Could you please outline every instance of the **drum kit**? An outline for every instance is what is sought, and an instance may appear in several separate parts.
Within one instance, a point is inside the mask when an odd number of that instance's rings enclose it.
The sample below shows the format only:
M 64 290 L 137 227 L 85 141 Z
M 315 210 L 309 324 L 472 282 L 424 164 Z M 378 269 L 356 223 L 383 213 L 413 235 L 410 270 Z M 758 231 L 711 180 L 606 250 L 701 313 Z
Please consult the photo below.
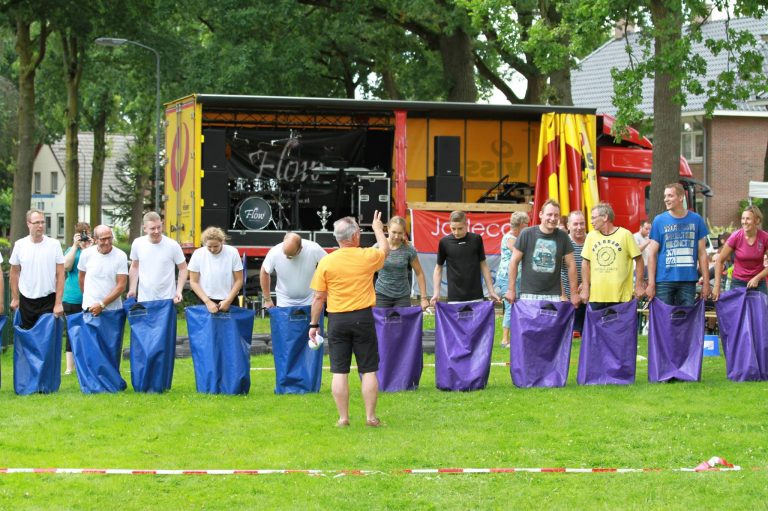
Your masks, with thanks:
M 228 181 L 230 194 L 237 202 L 234 218 L 231 229 L 261 230 L 267 228 L 271 225 L 273 229 L 282 230 L 288 225 L 288 219 L 285 212 L 285 207 L 293 201 L 288 195 L 297 193 L 283 190 L 278 180 L 273 178 L 250 178 L 237 177 Z

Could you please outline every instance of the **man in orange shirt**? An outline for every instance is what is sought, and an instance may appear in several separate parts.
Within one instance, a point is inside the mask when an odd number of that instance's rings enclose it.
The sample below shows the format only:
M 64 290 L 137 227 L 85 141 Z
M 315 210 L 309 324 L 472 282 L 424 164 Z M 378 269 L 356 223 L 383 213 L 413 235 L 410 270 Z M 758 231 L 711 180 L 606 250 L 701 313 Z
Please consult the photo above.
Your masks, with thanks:
M 380 211 L 375 211 L 372 225 L 379 248 L 360 248 L 360 229 L 353 217 L 346 217 L 334 222 L 334 235 L 340 248 L 319 261 L 310 286 L 315 291 L 311 308 L 310 339 L 315 342 L 324 305 L 328 313 L 328 345 L 332 377 L 332 392 L 339 414 L 337 427 L 349 426 L 349 376 L 352 352 L 362 378 L 362 392 L 366 414 L 366 425 L 377 428 L 382 423 L 375 414 L 378 392 L 377 374 L 379 361 L 378 346 L 372 309 L 376 301 L 373 280 L 374 273 L 382 268 L 389 251 L 388 240 L 384 234 Z

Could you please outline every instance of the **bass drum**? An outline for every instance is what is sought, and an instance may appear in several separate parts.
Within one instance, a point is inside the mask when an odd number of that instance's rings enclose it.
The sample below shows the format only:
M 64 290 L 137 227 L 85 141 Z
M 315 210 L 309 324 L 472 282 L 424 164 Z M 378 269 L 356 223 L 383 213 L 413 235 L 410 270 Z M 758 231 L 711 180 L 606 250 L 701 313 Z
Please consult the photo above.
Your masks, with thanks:
M 251 230 L 261 230 L 268 226 L 272 219 L 272 210 L 268 201 L 259 196 L 250 196 L 241 201 L 237 206 L 237 218 L 242 226 L 246 229 Z

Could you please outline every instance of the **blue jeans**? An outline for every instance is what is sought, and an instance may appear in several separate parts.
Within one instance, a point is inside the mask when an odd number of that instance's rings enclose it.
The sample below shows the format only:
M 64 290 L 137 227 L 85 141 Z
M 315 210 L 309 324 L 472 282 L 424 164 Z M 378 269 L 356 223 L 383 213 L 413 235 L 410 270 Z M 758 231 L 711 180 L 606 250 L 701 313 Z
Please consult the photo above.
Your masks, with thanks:
M 734 278 L 731 279 L 731 284 L 730 289 L 742 288 L 746 288 L 748 283 L 747 281 L 744 281 Z M 765 280 L 762 280 L 759 284 L 756 290 L 768 295 L 768 287 Z
M 504 276 L 506 277 L 501 277 L 496 280 L 494 287 L 497 293 L 502 299 L 503 309 L 504 311 L 502 323 L 503 328 L 509 328 L 511 323 L 511 305 L 504 298 L 505 293 L 507 292 L 508 286 L 508 276 Z
M 657 282 L 656 287 L 656 297 L 666 304 L 677 306 L 693 306 L 695 302 L 696 292 L 696 281 L 690 282 Z

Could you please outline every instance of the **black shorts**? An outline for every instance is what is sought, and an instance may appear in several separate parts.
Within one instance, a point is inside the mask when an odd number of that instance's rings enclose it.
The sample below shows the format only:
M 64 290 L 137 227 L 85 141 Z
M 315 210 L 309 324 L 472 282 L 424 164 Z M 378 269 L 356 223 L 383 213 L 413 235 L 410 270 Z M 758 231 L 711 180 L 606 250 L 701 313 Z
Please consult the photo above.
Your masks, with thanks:
M 379 361 L 377 338 L 373 315 L 371 308 L 340 313 L 328 313 L 328 346 L 331 365 L 331 372 L 335 374 L 349 374 L 352 354 L 354 353 L 359 373 L 364 374 L 378 371 Z
M 21 324 L 21 328 L 27 330 L 32 328 L 36 323 L 39 317 L 47 313 L 52 313 L 55 305 L 56 294 L 52 293 L 49 295 L 34 299 L 27 298 L 19 293 L 19 309 Z
M 72 314 L 79 313 L 83 312 L 82 303 L 78 304 L 71 303 L 67 302 L 62 302 L 65 317 Z M 66 352 L 72 352 L 71 342 L 66 327 L 64 330 L 66 341 L 65 348 Z

